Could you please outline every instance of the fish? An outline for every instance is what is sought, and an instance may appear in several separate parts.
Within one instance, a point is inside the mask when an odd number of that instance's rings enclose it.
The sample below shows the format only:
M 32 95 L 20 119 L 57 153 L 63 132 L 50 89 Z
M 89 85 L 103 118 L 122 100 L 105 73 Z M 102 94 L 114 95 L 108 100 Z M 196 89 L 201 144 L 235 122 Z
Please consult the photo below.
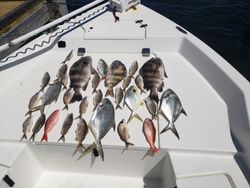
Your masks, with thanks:
M 144 85 L 142 76 L 139 74 L 138 74 L 135 79 L 135 83 L 138 88 L 140 89 L 141 93 L 142 95 L 142 93 L 146 93 L 146 91 L 144 89 Z
M 59 119 L 60 115 L 60 110 L 58 109 L 54 111 L 49 117 L 46 121 L 44 129 L 44 133 L 42 137 L 41 142 L 44 141 L 46 141 L 47 143 L 48 139 L 48 134 L 54 127 L 57 123 Z
M 115 132 L 115 126 L 116 128 L 115 121 L 115 116 L 113 104 L 111 102 L 108 98 L 104 98 L 99 104 L 95 111 L 94 112 L 88 125 L 90 132 L 91 132 L 95 139 L 94 143 L 89 146 L 82 154 L 78 159 L 82 158 L 85 155 L 94 149 L 96 149 L 101 157 L 103 162 L 104 160 L 104 154 L 102 146 L 101 141 L 109 131 L 112 127 Z
M 158 91 L 162 92 L 163 91 L 164 83 L 164 77 L 168 78 L 165 70 L 164 64 L 160 58 L 158 57 L 155 58 L 152 58 L 143 64 L 143 65 L 139 71 L 139 73 L 142 77 L 143 79 L 144 89 L 149 90 L 150 90 L 150 95 L 148 96 L 158 104 L 159 100 L 158 93 Z
M 172 89 L 166 89 L 168 90 L 164 91 L 161 97 L 159 109 L 158 114 L 162 115 L 164 119 L 168 122 L 168 125 L 159 133 L 161 134 L 169 130 L 171 130 L 175 136 L 179 139 L 179 135 L 175 127 L 175 121 L 177 120 L 181 113 L 182 113 L 187 116 L 187 114 L 182 106 L 181 102 L 179 98 L 176 94 Z
M 158 114 L 158 110 L 156 102 L 152 100 L 152 99 L 148 97 L 149 98 L 144 99 L 144 101 L 148 110 L 152 117 L 152 119 L 156 119 L 156 120 L 158 119 L 157 112 Z
M 97 91 L 96 88 L 97 88 L 99 84 L 101 79 L 97 71 L 95 69 L 94 71 L 94 75 L 92 79 L 92 86 L 93 90 L 92 94 L 96 92 Z
M 30 100 L 28 106 L 29 111 L 24 115 L 29 115 L 27 114 L 31 115 L 32 113 L 32 109 L 37 106 L 40 100 L 42 95 L 42 91 L 39 91 L 33 95 Z
M 27 140 L 27 133 L 30 132 L 31 128 L 33 125 L 33 116 L 31 115 L 23 122 L 22 127 L 22 129 L 23 135 L 20 140 L 21 142 L 24 138 L 25 139 Z
M 63 75 L 62 76 L 60 80 L 61 85 L 63 86 L 63 90 L 66 89 L 67 89 L 68 79 L 69 78 L 67 73 Z
M 47 72 L 46 71 L 42 78 L 41 82 L 40 91 L 41 91 L 45 90 L 43 89 L 46 88 L 50 81 L 50 74 Z
M 118 108 L 122 109 L 122 106 L 121 108 L 120 104 L 123 98 L 124 93 L 123 95 L 123 91 L 121 87 L 117 88 L 116 87 L 115 94 L 115 100 L 116 108 L 114 109 L 118 109 Z
M 68 60 L 69 62 L 73 56 L 73 51 L 72 49 L 68 55 L 67 55 L 65 59 L 61 64 L 65 64 Z
M 128 74 L 123 80 L 122 85 L 123 91 L 125 91 L 127 87 L 128 87 L 131 82 L 131 78 Z
M 56 73 L 57 80 L 60 80 L 64 74 L 65 75 L 67 72 L 68 68 L 67 64 L 62 64 L 58 70 L 57 75 Z
M 123 119 L 119 122 L 118 126 L 117 131 L 120 138 L 125 144 L 127 149 L 129 145 L 133 146 L 134 144 L 130 142 L 129 143 L 130 136 L 128 126 L 126 122 L 125 123 L 125 119 Z
M 58 141 L 58 143 L 61 139 L 64 143 L 65 141 L 65 136 L 68 132 L 72 125 L 73 121 L 73 113 L 71 113 L 67 115 L 63 123 L 61 131 L 61 136 Z
M 76 119 L 80 118 L 81 119 L 83 114 L 86 113 L 87 109 L 89 105 L 88 98 L 86 95 L 82 100 L 79 106 L 79 113 L 80 115 L 79 116 L 74 119 Z
M 32 140 L 34 143 L 35 137 L 35 136 L 40 130 L 43 126 L 46 120 L 46 118 L 45 114 L 41 114 L 39 118 L 37 120 L 32 130 L 33 133 L 29 140 Z
M 87 87 L 91 76 L 92 70 L 92 58 L 89 56 L 84 56 L 86 57 L 82 57 L 72 65 L 69 72 L 70 82 L 70 87 L 74 89 L 75 93 L 72 99 L 72 102 L 79 101 L 83 100 L 82 99 L 81 89 L 83 89 L 85 91 Z
M 127 106 L 131 112 L 130 116 L 127 122 L 128 123 L 134 118 L 136 118 L 141 121 L 143 121 L 141 117 L 135 112 L 139 107 L 139 106 L 143 106 L 144 104 L 140 97 L 140 92 L 138 88 L 135 86 L 133 85 L 129 87 L 129 88 L 126 92 L 124 97 L 124 101 L 123 106 Z
M 142 130 L 146 139 L 147 142 L 149 143 L 151 152 L 153 155 L 158 152 L 159 152 L 159 149 L 155 146 L 154 142 L 155 144 L 156 134 L 156 129 L 152 120 L 148 118 L 146 118 L 143 123 L 143 128 Z
M 133 78 L 134 75 L 138 69 L 138 62 L 136 61 L 134 61 L 131 65 L 129 69 L 129 76 Z
M 108 69 L 108 66 L 106 62 L 102 59 L 100 59 L 97 65 L 97 70 L 101 76 L 101 80 L 105 79 Z
M 113 88 L 115 86 L 125 78 L 127 74 L 127 71 L 125 65 L 120 61 L 116 60 L 112 62 L 112 63 L 108 68 L 107 74 L 105 80 L 105 87 L 107 87 L 108 88 L 106 93 L 105 96 L 109 96 L 114 97 Z
M 94 112 L 100 102 L 102 101 L 103 95 L 101 90 L 100 89 L 98 90 L 97 91 L 94 96 L 93 99 L 93 106 L 94 106 L 93 110 Z
M 67 109 L 68 111 L 68 106 L 72 99 L 74 95 L 74 92 L 72 88 L 69 88 L 65 93 L 63 97 L 63 101 L 65 105 L 65 107 L 61 110 Z

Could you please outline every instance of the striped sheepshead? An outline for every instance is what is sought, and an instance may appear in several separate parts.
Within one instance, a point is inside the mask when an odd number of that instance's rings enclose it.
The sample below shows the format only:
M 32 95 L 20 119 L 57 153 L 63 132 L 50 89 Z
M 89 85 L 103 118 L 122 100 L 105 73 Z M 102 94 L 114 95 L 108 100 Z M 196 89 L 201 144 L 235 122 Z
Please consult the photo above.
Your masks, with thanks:
M 140 90 L 135 86 L 133 85 L 129 87 L 129 88 L 126 92 L 124 98 L 124 102 L 123 106 L 125 106 L 125 105 L 130 109 L 131 113 L 129 118 L 127 122 L 128 123 L 134 118 L 136 118 L 141 121 L 143 121 L 141 117 L 135 112 L 139 107 L 139 106 L 143 106 L 144 104 L 140 97 Z
M 75 93 L 72 99 L 72 102 L 79 101 L 83 100 L 82 99 L 81 89 L 83 89 L 85 91 L 87 87 L 91 76 L 92 70 L 92 58 L 89 56 L 84 56 L 86 57 L 82 57 L 72 65 L 69 72 L 70 80 L 70 87 L 74 89 Z
M 144 64 L 141 68 L 139 72 L 143 79 L 144 87 L 146 90 L 150 90 L 150 95 L 148 96 L 158 104 L 159 99 L 158 96 L 158 91 L 162 92 L 163 91 L 164 83 L 164 77 L 168 78 L 167 77 L 164 66 L 164 64 L 160 58 L 156 57 L 157 58 L 152 58 L 145 63 Z
M 168 123 L 168 124 L 161 132 L 161 134 L 169 130 L 171 130 L 175 135 L 179 140 L 179 135 L 175 127 L 174 123 L 180 115 L 182 113 L 187 116 L 187 115 L 184 109 L 183 108 L 179 98 L 172 89 L 167 89 L 162 95 L 160 102 L 159 112 L 157 113 L 161 114 Z
M 90 131 L 94 137 L 95 138 L 95 142 L 88 147 L 78 159 L 79 159 L 94 149 L 96 149 L 100 155 L 103 161 L 104 161 L 104 154 L 101 142 L 102 138 L 108 133 L 111 128 L 113 128 L 115 132 L 115 116 L 113 104 L 111 102 L 108 98 L 104 98 L 99 104 L 97 108 L 94 112 L 88 125 Z
M 127 74 L 127 71 L 125 66 L 121 61 L 115 60 L 108 68 L 107 74 L 105 80 L 105 87 L 107 87 L 108 88 L 106 93 L 105 96 L 109 96 L 114 97 L 113 87 L 115 86 L 125 78 Z

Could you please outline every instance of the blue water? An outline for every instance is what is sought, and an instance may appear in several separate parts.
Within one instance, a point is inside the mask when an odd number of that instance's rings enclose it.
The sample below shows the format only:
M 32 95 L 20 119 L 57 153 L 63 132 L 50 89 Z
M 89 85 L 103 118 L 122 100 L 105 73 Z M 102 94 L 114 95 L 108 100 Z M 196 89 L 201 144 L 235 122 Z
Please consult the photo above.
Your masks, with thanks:
M 142 0 L 142 3 L 148 7 L 167 17 L 177 23 L 190 32 L 199 38 L 211 47 L 223 57 L 243 75 L 250 81 L 250 0 L 174 0 Z M 67 0 L 69 10 L 72 11 L 92 1 L 90 0 Z

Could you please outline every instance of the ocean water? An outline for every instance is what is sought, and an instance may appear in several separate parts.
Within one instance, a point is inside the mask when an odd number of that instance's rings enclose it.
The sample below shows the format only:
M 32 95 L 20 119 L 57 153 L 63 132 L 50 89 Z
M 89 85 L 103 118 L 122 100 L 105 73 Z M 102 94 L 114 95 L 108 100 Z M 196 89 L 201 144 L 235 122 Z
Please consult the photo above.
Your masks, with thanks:
M 142 4 L 169 18 L 196 36 L 211 47 L 224 58 L 246 78 L 250 81 L 250 0 L 173 0 L 142 0 Z M 92 1 L 90 0 L 67 0 L 68 8 L 71 12 L 72 11 Z

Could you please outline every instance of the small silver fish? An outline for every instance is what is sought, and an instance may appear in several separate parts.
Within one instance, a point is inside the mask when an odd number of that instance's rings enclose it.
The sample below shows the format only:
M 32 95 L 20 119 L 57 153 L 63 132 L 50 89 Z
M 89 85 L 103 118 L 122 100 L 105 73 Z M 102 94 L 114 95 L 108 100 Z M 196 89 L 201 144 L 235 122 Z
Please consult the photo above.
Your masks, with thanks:
M 129 69 L 129 76 L 132 77 L 133 77 L 136 72 L 138 69 L 138 62 L 136 61 L 134 61 L 131 65 Z
M 35 136 L 40 130 L 43 126 L 46 120 L 46 118 L 45 114 L 41 114 L 41 115 L 36 122 L 32 130 L 33 133 L 29 140 L 32 140 L 34 143 L 35 137 Z
M 38 91 L 37 93 L 32 96 L 29 102 L 28 107 L 29 111 L 24 115 L 29 115 L 27 114 L 31 115 L 32 113 L 32 109 L 37 106 L 40 100 L 42 95 L 42 91 Z
M 149 112 L 152 116 L 152 119 L 158 119 L 157 112 L 157 106 L 156 102 L 152 100 L 152 99 L 148 97 L 148 99 L 147 97 L 144 101 Z
M 65 136 L 68 132 L 72 125 L 73 121 L 73 113 L 71 113 L 67 115 L 63 123 L 61 131 L 61 136 L 58 141 L 58 143 L 61 139 L 64 143 L 65 141 Z
M 167 89 L 162 95 L 160 102 L 159 112 L 158 113 L 164 117 L 168 123 L 168 125 L 160 132 L 161 134 L 169 130 L 171 130 L 178 139 L 179 139 L 179 135 L 175 127 L 174 122 L 177 120 L 181 113 L 182 113 L 187 116 L 187 115 L 184 109 L 183 108 L 179 98 L 172 89 Z
M 30 132 L 31 128 L 33 125 L 33 116 L 31 115 L 23 122 L 22 127 L 23 135 L 20 140 L 21 141 L 24 139 L 28 140 L 27 139 L 27 133 Z
M 94 71 L 94 75 L 92 79 L 92 86 L 93 90 L 92 94 L 96 92 L 97 91 L 96 88 L 97 88 L 99 84 L 101 79 L 97 71 L 95 69 Z
M 60 80 L 61 85 L 63 86 L 63 90 L 66 89 L 67 89 L 68 79 L 69 78 L 67 73 L 63 75 L 62 76 Z
M 40 91 L 43 91 L 45 87 L 49 84 L 50 80 L 50 76 L 48 72 L 46 72 L 43 76 L 41 82 L 41 86 L 39 87 L 41 87 Z
M 93 98 L 93 107 L 94 105 L 93 111 L 95 111 L 95 109 L 96 109 L 98 105 L 101 101 L 103 97 L 102 91 L 99 89 L 95 94 Z
M 74 95 L 74 92 L 72 88 L 69 88 L 65 93 L 63 97 L 63 101 L 65 105 L 65 106 L 62 110 L 66 109 L 67 110 L 68 110 L 68 106 Z
M 130 142 L 129 143 L 130 136 L 128 126 L 124 119 L 123 120 L 122 119 L 118 125 L 117 131 L 120 138 L 125 144 L 126 146 L 127 149 L 129 145 L 133 146 L 134 144 Z
M 132 87 L 131 85 L 127 91 L 126 91 L 124 99 L 124 102 L 123 106 L 125 106 L 125 105 L 130 109 L 131 113 L 131 114 L 127 122 L 128 124 L 133 118 L 137 118 L 138 120 L 143 121 L 141 117 L 135 112 L 139 107 L 139 106 L 143 106 L 144 104 L 140 97 L 140 92 L 138 88 L 136 86 L 132 85 Z
M 97 108 L 94 112 L 88 125 L 89 128 L 91 132 L 95 139 L 95 142 L 88 147 L 78 159 L 79 159 L 91 151 L 95 148 L 97 150 L 101 157 L 104 162 L 104 155 L 102 146 L 101 141 L 103 137 L 107 134 L 112 127 L 114 127 L 113 128 L 115 132 L 115 116 L 113 104 L 111 102 L 108 98 L 104 98 L 99 104 Z
M 57 79 L 57 80 L 61 79 L 62 76 L 65 75 L 68 69 L 68 68 L 67 64 L 62 64 L 58 71 L 56 75 Z
M 77 118 L 81 119 L 83 114 L 86 113 L 87 109 L 89 105 L 88 98 L 86 95 L 82 100 L 79 106 L 79 113 L 80 115 L 74 119 L 79 119 Z
M 108 66 L 106 62 L 102 59 L 100 59 L 97 66 L 97 70 L 101 76 L 101 80 L 105 79 L 108 69 Z
M 116 87 L 115 94 L 115 100 L 116 108 L 114 109 L 118 109 L 118 108 L 122 109 L 122 106 L 121 108 L 120 104 L 123 98 L 123 91 L 121 87 L 117 88 Z
M 127 87 L 128 87 L 131 82 L 131 78 L 128 74 L 123 80 L 122 85 L 123 91 L 125 91 Z
M 144 89 L 144 85 L 142 76 L 139 74 L 138 74 L 135 79 L 135 83 L 138 88 L 140 89 L 141 93 L 146 93 L 146 91 Z
M 67 55 L 65 59 L 62 63 L 63 64 L 67 62 L 68 61 L 70 61 L 73 56 L 73 51 L 72 49 L 68 55 Z
M 83 149 L 85 149 L 85 148 L 82 143 L 89 131 L 88 126 L 86 122 L 83 118 L 80 118 L 78 124 L 77 123 L 77 128 L 75 132 L 76 134 L 76 140 L 78 143 L 76 148 L 74 152 L 73 153 L 73 157 L 77 152 L 78 150 L 81 153 L 83 153 Z

